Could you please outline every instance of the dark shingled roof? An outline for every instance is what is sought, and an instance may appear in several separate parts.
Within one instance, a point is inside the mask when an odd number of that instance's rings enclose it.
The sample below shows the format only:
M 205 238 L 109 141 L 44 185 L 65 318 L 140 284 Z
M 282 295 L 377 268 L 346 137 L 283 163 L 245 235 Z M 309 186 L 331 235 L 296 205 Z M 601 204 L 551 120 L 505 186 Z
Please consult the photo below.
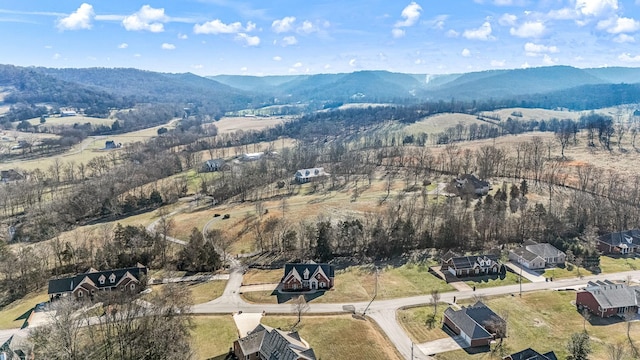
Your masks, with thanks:
M 285 265 L 284 276 L 287 276 L 291 271 L 294 267 L 298 273 L 298 274 L 302 275 L 305 269 L 308 269 L 310 274 L 313 274 L 318 267 L 321 267 L 324 273 L 330 278 L 334 278 L 334 266 L 329 264 L 321 263 L 322 264 L 312 263 L 289 263 Z
M 613 246 L 618 246 L 625 245 L 629 248 L 635 248 L 640 247 L 640 230 L 636 229 L 626 231 L 614 233 L 610 233 L 599 237 L 598 240 Z
M 317 360 L 314 351 L 300 337 L 297 332 L 287 332 L 260 324 L 244 338 L 237 340 L 241 348 L 244 355 L 254 354 L 259 352 L 262 358 L 272 360 Z
M 475 255 L 473 256 L 454 257 L 450 259 L 452 259 L 454 267 L 457 269 L 472 269 L 476 263 L 479 257 L 485 260 L 490 260 L 497 263 L 498 257 L 494 255 Z
M 505 357 L 502 359 L 515 360 L 557 360 L 556 354 L 552 351 L 544 354 L 541 354 L 530 348 L 521 351 L 517 353 L 512 354 Z
M 486 328 L 487 324 L 493 321 L 505 321 L 484 304 L 479 301 L 472 306 L 464 308 L 460 310 L 454 310 L 450 307 L 445 310 L 445 315 L 463 332 L 469 336 L 472 340 L 477 339 L 483 339 L 493 337 Z
M 110 270 L 98 271 L 92 268 L 88 272 L 76 275 L 72 277 L 57 279 L 53 279 L 49 281 L 48 294 L 58 294 L 73 291 L 75 288 L 83 279 L 88 278 L 93 282 L 98 289 L 112 287 L 119 282 L 127 272 L 140 281 L 141 275 L 147 274 L 147 268 L 141 265 L 136 267 Z M 100 284 L 99 279 L 103 274 L 106 278 L 105 284 Z M 111 283 L 109 280 L 110 275 L 115 273 L 115 282 Z
M 640 288 L 638 287 L 629 287 L 625 284 L 618 284 L 608 281 L 598 281 L 596 282 L 589 282 L 585 290 L 586 291 L 592 294 L 602 309 L 618 308 L 630 306 L 639 306 Z
M 532 261 L 539 257 L 541 258 L 540 256 L 531 252 L 525 248 L 521 247 L 511 250 L 512 252 L 528 261 Z

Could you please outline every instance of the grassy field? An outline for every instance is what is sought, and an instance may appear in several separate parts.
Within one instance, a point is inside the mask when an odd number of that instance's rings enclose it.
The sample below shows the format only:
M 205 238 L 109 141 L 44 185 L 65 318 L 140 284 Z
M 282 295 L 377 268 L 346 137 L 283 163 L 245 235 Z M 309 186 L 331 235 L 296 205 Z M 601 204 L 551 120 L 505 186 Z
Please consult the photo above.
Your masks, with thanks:
M 511 272 L 507 271 L 504 279 L 497 278 L 493 277 L 483 276 L 479 277 L 475 277 L 471 280 L 467 280 L 465 283 L 472 287 L 474 286 L 479 289 L 500 286 L 519 284 L 519 275 L 515 274 Z M 529 283 L 530 281 L 523 277 L 522 283 Z
M 115 119 L 109 119 L 92 117 L 79 115 L 80 116 L 54 117 L 48 117 L 44 124 L 40 124 L 40 117 L 27 120 L 31 125 L 36 126 L 47 128 L 54 126 L 71 126 L 77 123 L 82 124 L 90 123 L 93 125 L 97 126 L 101 125 L 110 126 L 114 123 Z
M 576 277 L 592 275 L 592 272 L 584 268 L 573 266 L 571 270 L 569 270 L 569 266 L 565 266 L 564 268 L 556 268 L 546 269 L 543 275 L 544 277 L 549 278 L 559 279 L 568 278 L 576 278 Z
M 226 285 L 226 281 L 215 280 L 201 283 L 194 283 L 186 285 L 191 294 L 194 305 L 205 303 L 215 299 L 221 296 L 224 291 Z M 162 284 L 152 285 L 153 292 L 157 292 L 162 290 L 161 289 L 166 285 Z
M 610 273 L 631 271 L 640 269 L 640 258 L 614 258 L 606 256 L 600 256 L 600 268 L 603 273 Z
M 271 270 L 265 270 L 249 269 L 243 277 L 243 285 L 261 284 L 272 283 L 276 283 L 280 281 L 283 275 L 283 269 Z
M 542 292 L 525 293 L 522 297 L 503 296 L 483 300 L 491 309 L 502 316 L 506 316 L 508 324 L 508 337 L 505 341 L 506 349 L 511 353 L 530 347 L 542 352 L 554 350 L 559 359 L 563 359 L 567 356 L 566 344 L 572 333 L 582 331 L 584 323 L 583 318 L 572 303 L 575 299 L 575 292 L 540 291 Z M 593 353 L 590 359 L 608 359 L 606 352 L 606 345 L 626 341 L 626 324 L 621 322 L 604 325 L 593 320 L 594 325 L 586 322 L 586 331 L 590 334 Z M 429 306 L 399 311 L 399 320 L 411 337 L 417 341 L 428 341 L 448 336 L 441 330 L 428 330 L 424 324 L 427 315 L 432 314 L 433 308 Z M 462 350 L 437 355 L 436 359 L 454 360 L 461 359 L 492 359 L 490 352 L 472 355 Z M 640 326 L 633 324 L 630 335 L 632 339 L 640 339 Z M 466 302 L 467 306 L 472 302 Z
M 360 320 L 347 315 L 337 315 L 333 316 L 303 316 L 302 320 L 297 329 L 301 337 L 314 349 L 317 359 L 347 360 L 358 359 L 377 360 L 402 359 L 395 348 L 383 334 L 374 322 L 367 320 Z M 269 326 L 289 330 L 298 319 L 292 316 L 268 316 L 263 318 L 262 323 Z
M 425 263 L 420 265 L 409 264 L 398 267 L 387 267 L 381 270 L 378 275 L 378 288 L 377 299 L 387 299 L 428 294 L 432 289 L 437 289 L 441 292 L 452 291 L 452 287 L 437 277 L 428 272 L 428 267 Z M 356 267 L 336 271 L 333 289 L 311 301 L 321 303 L 331 303 L 365 301 L 372 299 L 375 290 L 376 276 L 375 270 L 369 267 Z M 257 303 L 278 303 L 278 298 L 268 291 L 249 292 L 242 295 L 247 301 Z
M 448 336 L 441 328 L 443 314 L 448 305 L 448 304 L 440 303 L 431 328 L 427 327 L 427 320 L 434 315 L 434 306 L 424 306 L 407 309 L 402 309 L 397 311 L 397 320 L 402 327 L 403 327 L 414 343 L 421 343 L 444 338 Z
M 39 291 L 41 292 L 28 294 L 24 298 L 15 301 L 0 310 L 0 329 L 4 329 L 17 328 L 23 325 L 24 320 L 15 321 L 15 319 L 19 317 L 39 303 L 47 301 L 49 300 L 46 290 Z
M 476 116 L 464 114 L 440 114 L 431 116 L 403 128 L 402 131 L 407 134 L 412 134 L 416 135 L 420 133 L 435 134 L 439 133 L 450 127 L 452 127 L 460 123 L 466 126 L 474 123 L 479 125 L 488 123 L 486 123 L 476 119 Z
M 233 345 L 233 343 L 238 337 L 237 329 L 231 315 L 225 316 L 197 316 L 193 317 L 192 344 L 197 354 L 196 358 L 202 360 L 212 359 L 217 360 L 223 360 Z

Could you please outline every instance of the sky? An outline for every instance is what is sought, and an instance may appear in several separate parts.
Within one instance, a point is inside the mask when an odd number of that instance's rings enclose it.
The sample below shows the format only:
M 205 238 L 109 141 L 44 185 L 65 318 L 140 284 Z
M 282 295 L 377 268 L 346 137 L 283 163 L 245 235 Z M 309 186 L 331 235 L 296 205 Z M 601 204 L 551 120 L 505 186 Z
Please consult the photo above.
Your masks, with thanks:
M 0 63 L 23 66 L 70 67 L 130 67 L 154 71 L 180 73 L 191 72 L 200 75 L 234 74 L 257 75 L 286 75 L 349 72 L 363 70 L 384 70 L 407 73 L 432 74 L 460 73 L 493 69 L 508 69 L 557 65 L 568 65 L 581 68 L 613 66 L 640 67 L 640 0 L 339 0 L 88 0 L 84 2 L 68 0 L 0 0 Z

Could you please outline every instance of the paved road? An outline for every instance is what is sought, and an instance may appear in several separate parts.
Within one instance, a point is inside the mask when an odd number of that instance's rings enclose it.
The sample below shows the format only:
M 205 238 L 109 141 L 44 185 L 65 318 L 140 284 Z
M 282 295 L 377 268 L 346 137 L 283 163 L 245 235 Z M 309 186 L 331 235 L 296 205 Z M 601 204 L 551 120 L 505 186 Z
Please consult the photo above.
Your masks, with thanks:
M 411 351 L 412 345 L 408 336 L 397 322 L 396 315 L 397 310 L 404 307 L 429 304 L 431 300 L 431 295 L 418 296 L 386 300 L 377 300 L 372 303 L 367 313 L 370 317 L 378 323 L 387 336 L 405 359 L 411 359 Z M 238 311 L 260 313 L 264 311 L 268 313 L 287 313 L 292 312 L 291 304 L 249 304 L 243 301 L 236 292 L 229 289 L 229 282 L 225 293 L 222 297 L 207 303 L 196 305 L 192 308 L 192 312 L 201 314 L 208 313 L 232 313 Z M 626 280 L 628 275 L 636 280 L 640 279 L 640 270 L 619 273 L 589 276 L 582 278 L 575 278 L 545 282 L 541 282 L 522 284 L 522 291 L 526 292 L 550 289 L 561 289 L 583 285 L 589 281 L 600 280 Z M 517 297 L 521 285 L 509 285 L 498 287 L 480 289 L 473 291 L 450 292 L 441 294 L 441 302 L 453 302 L 454 295 L 457 299 L 471 299 L 474 295 L 487 296 L 511 294 Z M 344 312 L 344 306 L 351 305 L 355 306 L 357 312 L 362 313 L 368 302 L 359 302 L 357 303 L 338 303 L 332 304 L 310 303 L 309 313 L 339 313 Z M 424 353 L 414 346 L 414 359 L 429 359 Z

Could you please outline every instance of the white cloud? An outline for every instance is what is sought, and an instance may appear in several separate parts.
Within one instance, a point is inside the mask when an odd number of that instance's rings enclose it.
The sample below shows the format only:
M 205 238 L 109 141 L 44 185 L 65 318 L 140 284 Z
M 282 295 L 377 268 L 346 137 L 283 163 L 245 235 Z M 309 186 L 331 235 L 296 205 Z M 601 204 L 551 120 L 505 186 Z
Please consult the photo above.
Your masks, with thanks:
M 275 61 L 281 61 L 282 59 L 282 57 L 278 56 L 274 56 L 272 59 Z
M 557 53 L 559 49 L 555 46 L 546 46 L 542 44 L 537 44 L 530 42 L 529 42 L 525 44 L 524 48 L 527 56 L 539 56 L 545 53 Z
M 235 34 L 245 30 L 240 22 L 236 22 L 228 24 L 223 23 L 220 19 L 217 19 L 201 24 L 195 24 L 193 30 L 195 34 Z M 248 26 L 249 28 L 251 23 L 249 23 Z
M 393 28 L 391 31 L 393 37 L 396 38 L 400 38 L 405 36 L 405 30 L 398 28 Z
M 282 33 L 291 31 L 293 27 L 293 24 L 297 18 L 290 16 L 277 20 L 273 21 L 272 26 L 272 30 L 276 33 Z
M 204 66 L 201 64 L 195 64 L 190 66 L 192 67 L 190 68 L 197 69 L 202 69 Z
M 598 17 L 608 13 L 610 13 L 618 9 L 618 0 L 576 0 L 575 5 L 575 9 L 584 15 Z
M 174 44 L 168 43 L 163 43 L 161 46 L 162 49 L 165 50 L 174 50 L 176 48 Z
M 570 8 L 561 8 L 561 9 L 549 11 L 546 15 L 546 18 L 552 20 L 572 20 L 576 19 L 580 16 L 580 12 L 578 10 Z
M 51 49 L 54 47 L 50 45 L 45 45 L 44 48 L 47 49 Z
M 124 49 L 128 48 L 128 44 L 126 43 L 122 43 L 119 45 L 118 46 L 119 49 Z
M 91 20 L 95 17 L 95 13 L 92 5 L 86 3 L 82 3 L 76 11 L 72 13 L 68 16 L 58 20 L 57 25 L 58 29 L 62 31 L 67 30 L 72 30 L 89 29 L 92 27 Z
M 240 71 L 245 72 L 249 69 L 246 67 L 242 67 L 241 66 Z
M 447 15 L 438 15 L 433 19 L 427 22 L 433 28 L 438 30 L 442 30 L 445 25 L 445 21 L 450 17 Z
M 260 38 L 257 36 L 251 36 L 245 33 L 238 33 L 236 37 L 236 41 L 237 40 L 244 42 L 246 46 L 252 47 L 257 46 L 260 44 Z
M 142 56 L 141 54 L 137 53 L 133 55 L 134 57 L 139 58 Z
M 294 45 L 298 43 L 297 38 L 294 36 L 287 36 L 282 39 L 282 46 L 284 47 Z
M 399 21 L 395 24 L 395 27 L 409 27 L 415 25 L 419 19 L 422 8 L 420 5 L 415 2 L 412 2 L 402 10 L 401 15 L 405 20 Z
M 464 31 L 462 35 L 464 37 L 471 40 L 480 40 L 485 41 L 493 39 L 493 36 L 491 36 L 492 30 L 490 22 L 484 22 L 479 28 L 475 29 L 469 29 Z
M 606 31 L 612 34 L 626 33 L 637 32 L 640 28 L 640 22 L 636 21 L 635 19 L 622 17 L 616 17 L 612 18 L 598 22 L 597 27 L 599 29 L 606 29 Z
M 415 65 L 419 65 L 423 63 L 423 60 L 421 59 L 416 59 L 414 62 Z
M 631 57 L 630 53 L 623 53 L 618 56 L 618 59 L 624 62 L 640 62 L 640 55 L 632 56 Z
M 298 62 L 294 64 L 293 67 L 295 68 L 299 68 L 303 66 L 304 65 L 300 62 Z
M 450 38 L 455 38 L 459 36 L 459 33 L 456 31 L 452 29 L 451 29 L 447 31 L 446 36 Z
M 52 59 L 56 60 L 61 58 L 61 54 L 57 53 L 55 53 L 52 57 Z
M 494 5 L 499 6 L 509 6 L 513 5 L 513 1 L 511 0 L 495 0 L 493 1 Z
M 510 34 L 517 37 L 526 38 L 537 38 L 543 35 L 546 29 L 545 25 L 540 21 L 535 21 L 531 22 L 527 22 L 523 23 L 520 27 L 516 28 L 510 28 Z
M 526 62 L 522 64 L 521 67 L 523 69 L 525 69 L 530 68 L 530 64 L 527 62 Z
M 331 67 L 331 65 L 329 64 L 325 64 L 324 67 L 324 69 L 330 69 Z
M 490 64 L 494 67 L 504 67 L 505 65 L 505 61 L 503 60 L 492 60 Z
M 515 24 L 518 18 L 516 15 L 506 13 L 502 15 L 498 21 L 498 23 L 502 26 L 515 26 Z
M 471 53 L 469 49 L 466 48 L 462 50 L 461 55 L 464 57 L 470 57 L 471 55 Z
M 632 36 L 625 34 L 620 34 L 614 38 L 613 41 L 619 43 L 631 43 L 635 42 L 635 38 Z
M 548 65 L 548 66 L 556 64 L 558 59 L 556 57 L 555 59 L 551 58 L 548 54 L 545 54 L 543 57 L 543 61 L 542 61 L 544 65 Z
M 302 25 L 297 30 L 297 32 L 302 33 L 308 34 L 313 32 L 317 31 L 316 27 L 313 24 L 313 23 L 307 20 L 305 20 Z
M 184 34 L 180 34 L 182 33 L 178 34 L 178 38 L 182 40 L 184 40 L 188 39 L 188 35 Z
M 357 60 L 354 58 L 349 61 L 349 66 L 354 67 L 357 65 Z
M 164 31 L 164 22 L 168 21 L 168 17 L 164 14 L 164 8 L 153 8 L 148 5 L 143 5 L 139 11 L 131 15 L 127 16 L 122 20 L 122 24 L 127 31 L 148 31 L 156 33 Z

